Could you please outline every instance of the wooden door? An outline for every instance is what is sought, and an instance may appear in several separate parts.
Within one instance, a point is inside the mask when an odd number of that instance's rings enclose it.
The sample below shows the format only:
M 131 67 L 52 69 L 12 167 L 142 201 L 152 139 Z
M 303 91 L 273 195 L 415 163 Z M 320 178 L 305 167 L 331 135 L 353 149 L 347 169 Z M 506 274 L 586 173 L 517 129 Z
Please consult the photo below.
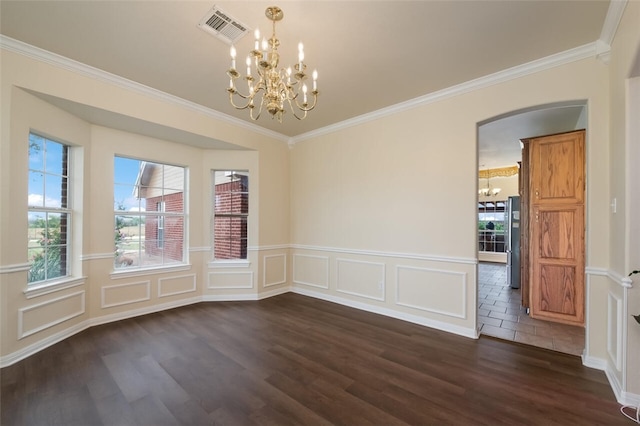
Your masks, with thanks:
M 529 139 L 529 241 L 530 245 L 529 260 L 529 304 L 531 317 L 576 325 L 584 325 L 585 264 L 584 255 L 585 212 L 584 205 L 585 182 L 584 163 L 584 130 Z
M 528 140 L 523 140 L 522 157 L 522 161 L 520 165 L 519 180 L 520 208 L 520 278 L 521 300 L 521 305 L 528 310 L 530 309 L 529 272 L 529 257 L 530 247 L 529 224 L 528 226 L 529 218 L 529 145 Z

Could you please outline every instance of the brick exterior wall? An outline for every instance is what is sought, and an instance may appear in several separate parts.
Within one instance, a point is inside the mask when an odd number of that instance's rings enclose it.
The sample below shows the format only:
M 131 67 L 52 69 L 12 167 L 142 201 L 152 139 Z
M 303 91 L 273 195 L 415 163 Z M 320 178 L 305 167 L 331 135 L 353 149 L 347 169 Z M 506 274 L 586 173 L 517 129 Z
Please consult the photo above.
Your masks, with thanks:
M 152 216 L 147 216 L 145 227 L 145 251 L 148 255 L 157 256 L 164 256 L 164 260 L 172 260 L 183 261 L 184 219 L 180 217 L 165 216 L 164 223 L 164 234 L 162 244 L 159 244 L 158 237 L 158 220 Z M 165 205 L 165 212 L 184 212 L 184 199 L 182 191 L 171 194 L 165 194 L 164 197 L 153 197 L 145 199 L 146 203 L 145 208 L 146 212 L 153 212 L 158 211 L 158 203 L 164 201 Z
M 248 176 L 240 176 L 239 180 L 219 184 L 215 185 L 215 197 L 214 242 L 214 255 L 215 259 L 247 259 L 247 219 L 246 214 L 248 214 Z M 224 216 L 229 214 L 245 214 L 242 216 Z

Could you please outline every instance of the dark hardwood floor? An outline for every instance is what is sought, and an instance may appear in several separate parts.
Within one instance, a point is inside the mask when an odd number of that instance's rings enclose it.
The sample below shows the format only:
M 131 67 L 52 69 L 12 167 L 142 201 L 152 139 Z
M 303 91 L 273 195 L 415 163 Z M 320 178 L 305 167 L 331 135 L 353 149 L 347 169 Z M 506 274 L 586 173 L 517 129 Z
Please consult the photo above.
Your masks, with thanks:
M 583 367 L 578 357 L 487 337 L 474 340 L 291 293 L 256 302 L 223 302 L 203 303 L 94 327 L 1 370 L 1 425 L 209 425 L 371 425 L 469 425 L 627 425 L 603 372 Z

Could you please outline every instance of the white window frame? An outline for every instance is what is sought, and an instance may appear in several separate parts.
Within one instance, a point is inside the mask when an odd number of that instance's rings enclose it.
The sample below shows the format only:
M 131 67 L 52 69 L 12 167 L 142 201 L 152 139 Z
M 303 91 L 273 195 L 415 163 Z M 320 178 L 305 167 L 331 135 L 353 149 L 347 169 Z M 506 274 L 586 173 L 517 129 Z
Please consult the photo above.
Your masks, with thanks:
M 67 144 L 49 137 L 44 136 L 36 132 L 31 131 L 29 134 L 29 145 L 32 137 L 42 138 L 45 143 L 43 169 L 35 169 L 29 166 L 28 171 L 29 177 L 32 173 L 41 173 L 43 176 L 43 198 L 42 205 L 37 206 L 31 205 L 28 201 L 28 214 L 36 213 L 46 215 L 53 214 L 66 215 L 66 223 L 65 240 L 60 245 L 65 247 L 65 260 L 64 265 L 65 273 L 51 278 L 47 278 L 48 269 L 45 266 L 45 277 L 43 280 L 29 281 L 29 277 L 33 264 L 29 268 L 27 283 L 27 291 L 30 291 L 67 282 L 72 276 L 74 269 L 74 264 L 72 256 L 73 232 L 74 223 L 73 214 L 72 179 L 73 172 L 72 165 L 72 147 Z M 66 162 L 66 175 L 48 172 L 46 166 L 46 145 L 49 143 L 54 143 L 62 146 L 65 152 Z M 65 201 L 64 206 L 57 207 L 47 206 L 44 198 L 47 196 L 46 183 L 45 176 L 56 176 L 65 181 L 66 189 L 66 195 L 61 197 L 61 201 Z M 44 245 L 45 256 L 51 249 Z M 48 220 L 46 222 L 48 226 Z
M 165 231 L 165 218 L 182 218 L 182 261 L 165 262 L 164 256 L 166 255 L 166 234 L 164 234 L 162 247 L 158 246 L 159 241 L 156 237 L 156 249 L 164 252 L 162 263 L 143 265 L 145 264 L 135 266 L 118 263 L 117 251 L 114 260 L 114 269 L 111 276 L 115 278 L 137 275 L 146 271 L 161 270 L 183 270 L 189 266 L 188 249 L 188 168 L 184 166 L 167 163 L 154 160 L 144 160 L 125 155 L 115 155 L 113 159 L 119 158 L 130 160 L 140 161 L 141 165 L 151 164 L 158 166 L 162 166 L 175 167 L 183 169 L 183 182 L 182 193 L 183 201 L 182 212 L 166 212 L 164 199 L 158 203 L 162 204 L 163 208 L 163 212 L 155 211 L 136 211 L 118 210 L 114 209 L 114 225 L 118 216 L 132 216 L 157 219 L 156 228 L 157 233 L 158 227 L 162 223 L 163 234 Z M 161 186 L 154 186 L 154 188 L 159 189 L 164 195 L 166 190 L 171 189 L 166 186 L 164 172 Z M 118 176 L 116 176 L 114 170 L 114 186 L 123 183 L 118 181 Z M 142 240 L 139 235 L 138 240 L 142 244 Z M 142 253 L 143 249 L 139 249 L 138 254 Z
M 216 193 L 216 173 L 225 173 L 226 176 L 231 176 L 236 173 L 247 176 L 247 197 L 250 197 L 251 191 L 249 187 L 250 173 L 248 170 L 233 169 L 215 169 L 211 171 L 211 191 L 212 195 L 211 216 L 211 244 L 212 248 L 211 253 L 211 260 L 209 264 L 210 267 L 245 267 L 250 265 L 249 256 L 249 225 L 250 207 L 247 208 L 247 214 L 216 214 L 216 206 L 220 199 L 220 195 Z M 247 238 L 246 236 L 244 251 L 246 254 L 244 258 L 234 258 L 228 259 L 220 258 L 216 258 L 215 237 L 215 229 L 216 217 L 242 217 L 246 219 L 247 227 Z

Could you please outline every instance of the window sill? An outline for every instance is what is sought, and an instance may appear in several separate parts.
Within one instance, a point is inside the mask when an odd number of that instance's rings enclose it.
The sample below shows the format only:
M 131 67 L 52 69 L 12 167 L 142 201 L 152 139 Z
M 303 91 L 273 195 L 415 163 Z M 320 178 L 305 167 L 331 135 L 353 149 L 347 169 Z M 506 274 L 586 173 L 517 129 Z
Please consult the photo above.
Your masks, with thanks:
M 245 259 L 240 259 L 236 260 L 216 260 L 208 262 L 208 267 L 212 269 L 219 268 L 247 268 L 251 266 L 251 262 Z
M 110 278 L 114 280 L 132 277 L 173 272 L 182 271 L 186 271 L 191 270 L 191 264 L 179 264 L 181 265 L 146 268 L 127 269 L 121 270 L 117 270 L 110 273 Z
M 28 299 L 71 288 L 86 284 L 85 283 L 86 277 L 75 278 L 73 277 L 66 277 L 59 280 L 31 285 L 26 289 L 24 291 L 25 297 Z

